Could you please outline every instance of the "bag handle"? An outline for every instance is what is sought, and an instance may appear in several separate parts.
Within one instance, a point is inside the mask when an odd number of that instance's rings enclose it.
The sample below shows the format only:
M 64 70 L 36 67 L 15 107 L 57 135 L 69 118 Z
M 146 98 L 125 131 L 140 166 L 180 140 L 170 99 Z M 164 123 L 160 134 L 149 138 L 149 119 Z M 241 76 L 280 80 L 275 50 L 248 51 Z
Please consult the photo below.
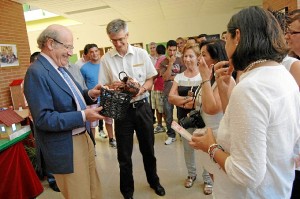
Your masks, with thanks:
M 126 72 L 125 71 L 121 71 L 119 74 L 119 79 L 124 82 L 126 83 L 128 79 L 128 76 Z M 125 74 L 125 75 L 121 80 L 121 74 Z

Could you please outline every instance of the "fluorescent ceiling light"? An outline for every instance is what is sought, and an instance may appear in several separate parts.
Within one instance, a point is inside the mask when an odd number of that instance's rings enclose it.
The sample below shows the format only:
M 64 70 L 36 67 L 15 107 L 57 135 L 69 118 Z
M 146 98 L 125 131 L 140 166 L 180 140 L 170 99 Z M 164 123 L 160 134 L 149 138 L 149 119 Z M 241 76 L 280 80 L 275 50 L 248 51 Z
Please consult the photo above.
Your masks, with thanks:
M 53 13 L 49 12 L 45 10 L 39 9 L 36 10 L 28 11 L 24 12 L 25 20 L 26 22 L 31 21 L 43 19 L 54 17 L 60 16 Z

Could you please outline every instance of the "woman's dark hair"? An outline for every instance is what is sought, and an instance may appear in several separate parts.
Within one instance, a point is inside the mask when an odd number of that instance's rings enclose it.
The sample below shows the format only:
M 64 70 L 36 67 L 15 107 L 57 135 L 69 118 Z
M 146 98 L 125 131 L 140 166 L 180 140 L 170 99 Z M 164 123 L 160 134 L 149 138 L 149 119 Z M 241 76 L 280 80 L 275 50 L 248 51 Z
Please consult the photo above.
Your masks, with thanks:
M 243 70 L 251 63 L 260 59 L 273 60 L 277 62 L 281 62 L 288 52 L 288 49 L 285 41 L 283 32 L 279 26 L 277 21 L 272 14 L 256 6 L 253 6 L 242 10 L 231 18 L 227 26 L 228 33 L 230 33 L 230 38 L 235 38 L 237 28 L 240 32 L 240 40 L 235 51 L 232 56 L 232 60 L 235 70 Z
M 157 54 L 162 55 L 164 55 L 166 51 L 166 49 L 164 45 L 161 44 L 157 46 L 156 49 Z
M 211 58 L 217 62 L 226 60 L 226 61 L 228 60 L 225 48 L 225 42 L 222 40 L 218 39 L 216 40 L 209 40 L 203 41 L 200 45 L 200 49 L 204 46 L 206 46 L 207 50 L 211 57 Z
M 224 61 L 228 61 L 228 59 L 225 48 L 225 41 L 219 39 L 215 40 L 216 39 L 212 40 L 208 40 L 201 42 L 201 43 L 199 47 L 200 49 L 204 46 L 206 46 L 206 49 L 210 56 L 215 62 Z M 213 75 L 212 77 L 212 82 L 216 81 L 215 80 L 215 78 Z M 212 73 L 214 73 L 214 68 L 212 68 Z

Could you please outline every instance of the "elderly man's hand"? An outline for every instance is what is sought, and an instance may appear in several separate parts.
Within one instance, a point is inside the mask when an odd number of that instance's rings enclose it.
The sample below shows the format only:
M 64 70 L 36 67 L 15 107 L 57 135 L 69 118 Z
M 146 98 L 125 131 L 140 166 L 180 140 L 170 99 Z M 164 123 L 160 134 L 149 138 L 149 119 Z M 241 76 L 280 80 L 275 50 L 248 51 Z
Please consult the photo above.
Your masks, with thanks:
M 101 92 L 102 85 L 98 84 L 97 84 L 94 88 L 88 91 L 88 95 L 92 98 L 95 99 L 100 96 Z
M 99 107 L 95 108 L 88 108 L 84 110 L 86 118 L 86 120 L 91 122 L 104 119 L 105 117 L 99 114 L 99 112 L 104 108 L 102 107 Z

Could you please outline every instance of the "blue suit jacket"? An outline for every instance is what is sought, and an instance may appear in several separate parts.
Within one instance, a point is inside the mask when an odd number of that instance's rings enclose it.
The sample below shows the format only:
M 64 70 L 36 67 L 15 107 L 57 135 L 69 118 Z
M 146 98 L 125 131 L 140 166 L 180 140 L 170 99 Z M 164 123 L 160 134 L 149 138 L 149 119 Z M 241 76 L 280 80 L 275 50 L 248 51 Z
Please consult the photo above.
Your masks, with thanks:
M 25 76 L 24 87 L 24 92 L 33 118 L 35 129 L 35 135 L 37 151 L 37 158 L 39 167 L 45 164 L 47 171 L 56 174 L 74 173 L 73 160 L 73 153 L 72 130 L 85 125 L 83 121 L 81 112 L 77 110 L 76 102 L 70 89 L 58 72 L 48 61 L 46 58 L 40 55 L 34 63 L 29 68 Z M 73 79 L 79 89 L 82 93 L 88 105 L 94 102 L 88 97 L 87 90 L 83 91 L 76 81 Z M 73 78 L 71 74 L 66 70 L 71 78 Z

